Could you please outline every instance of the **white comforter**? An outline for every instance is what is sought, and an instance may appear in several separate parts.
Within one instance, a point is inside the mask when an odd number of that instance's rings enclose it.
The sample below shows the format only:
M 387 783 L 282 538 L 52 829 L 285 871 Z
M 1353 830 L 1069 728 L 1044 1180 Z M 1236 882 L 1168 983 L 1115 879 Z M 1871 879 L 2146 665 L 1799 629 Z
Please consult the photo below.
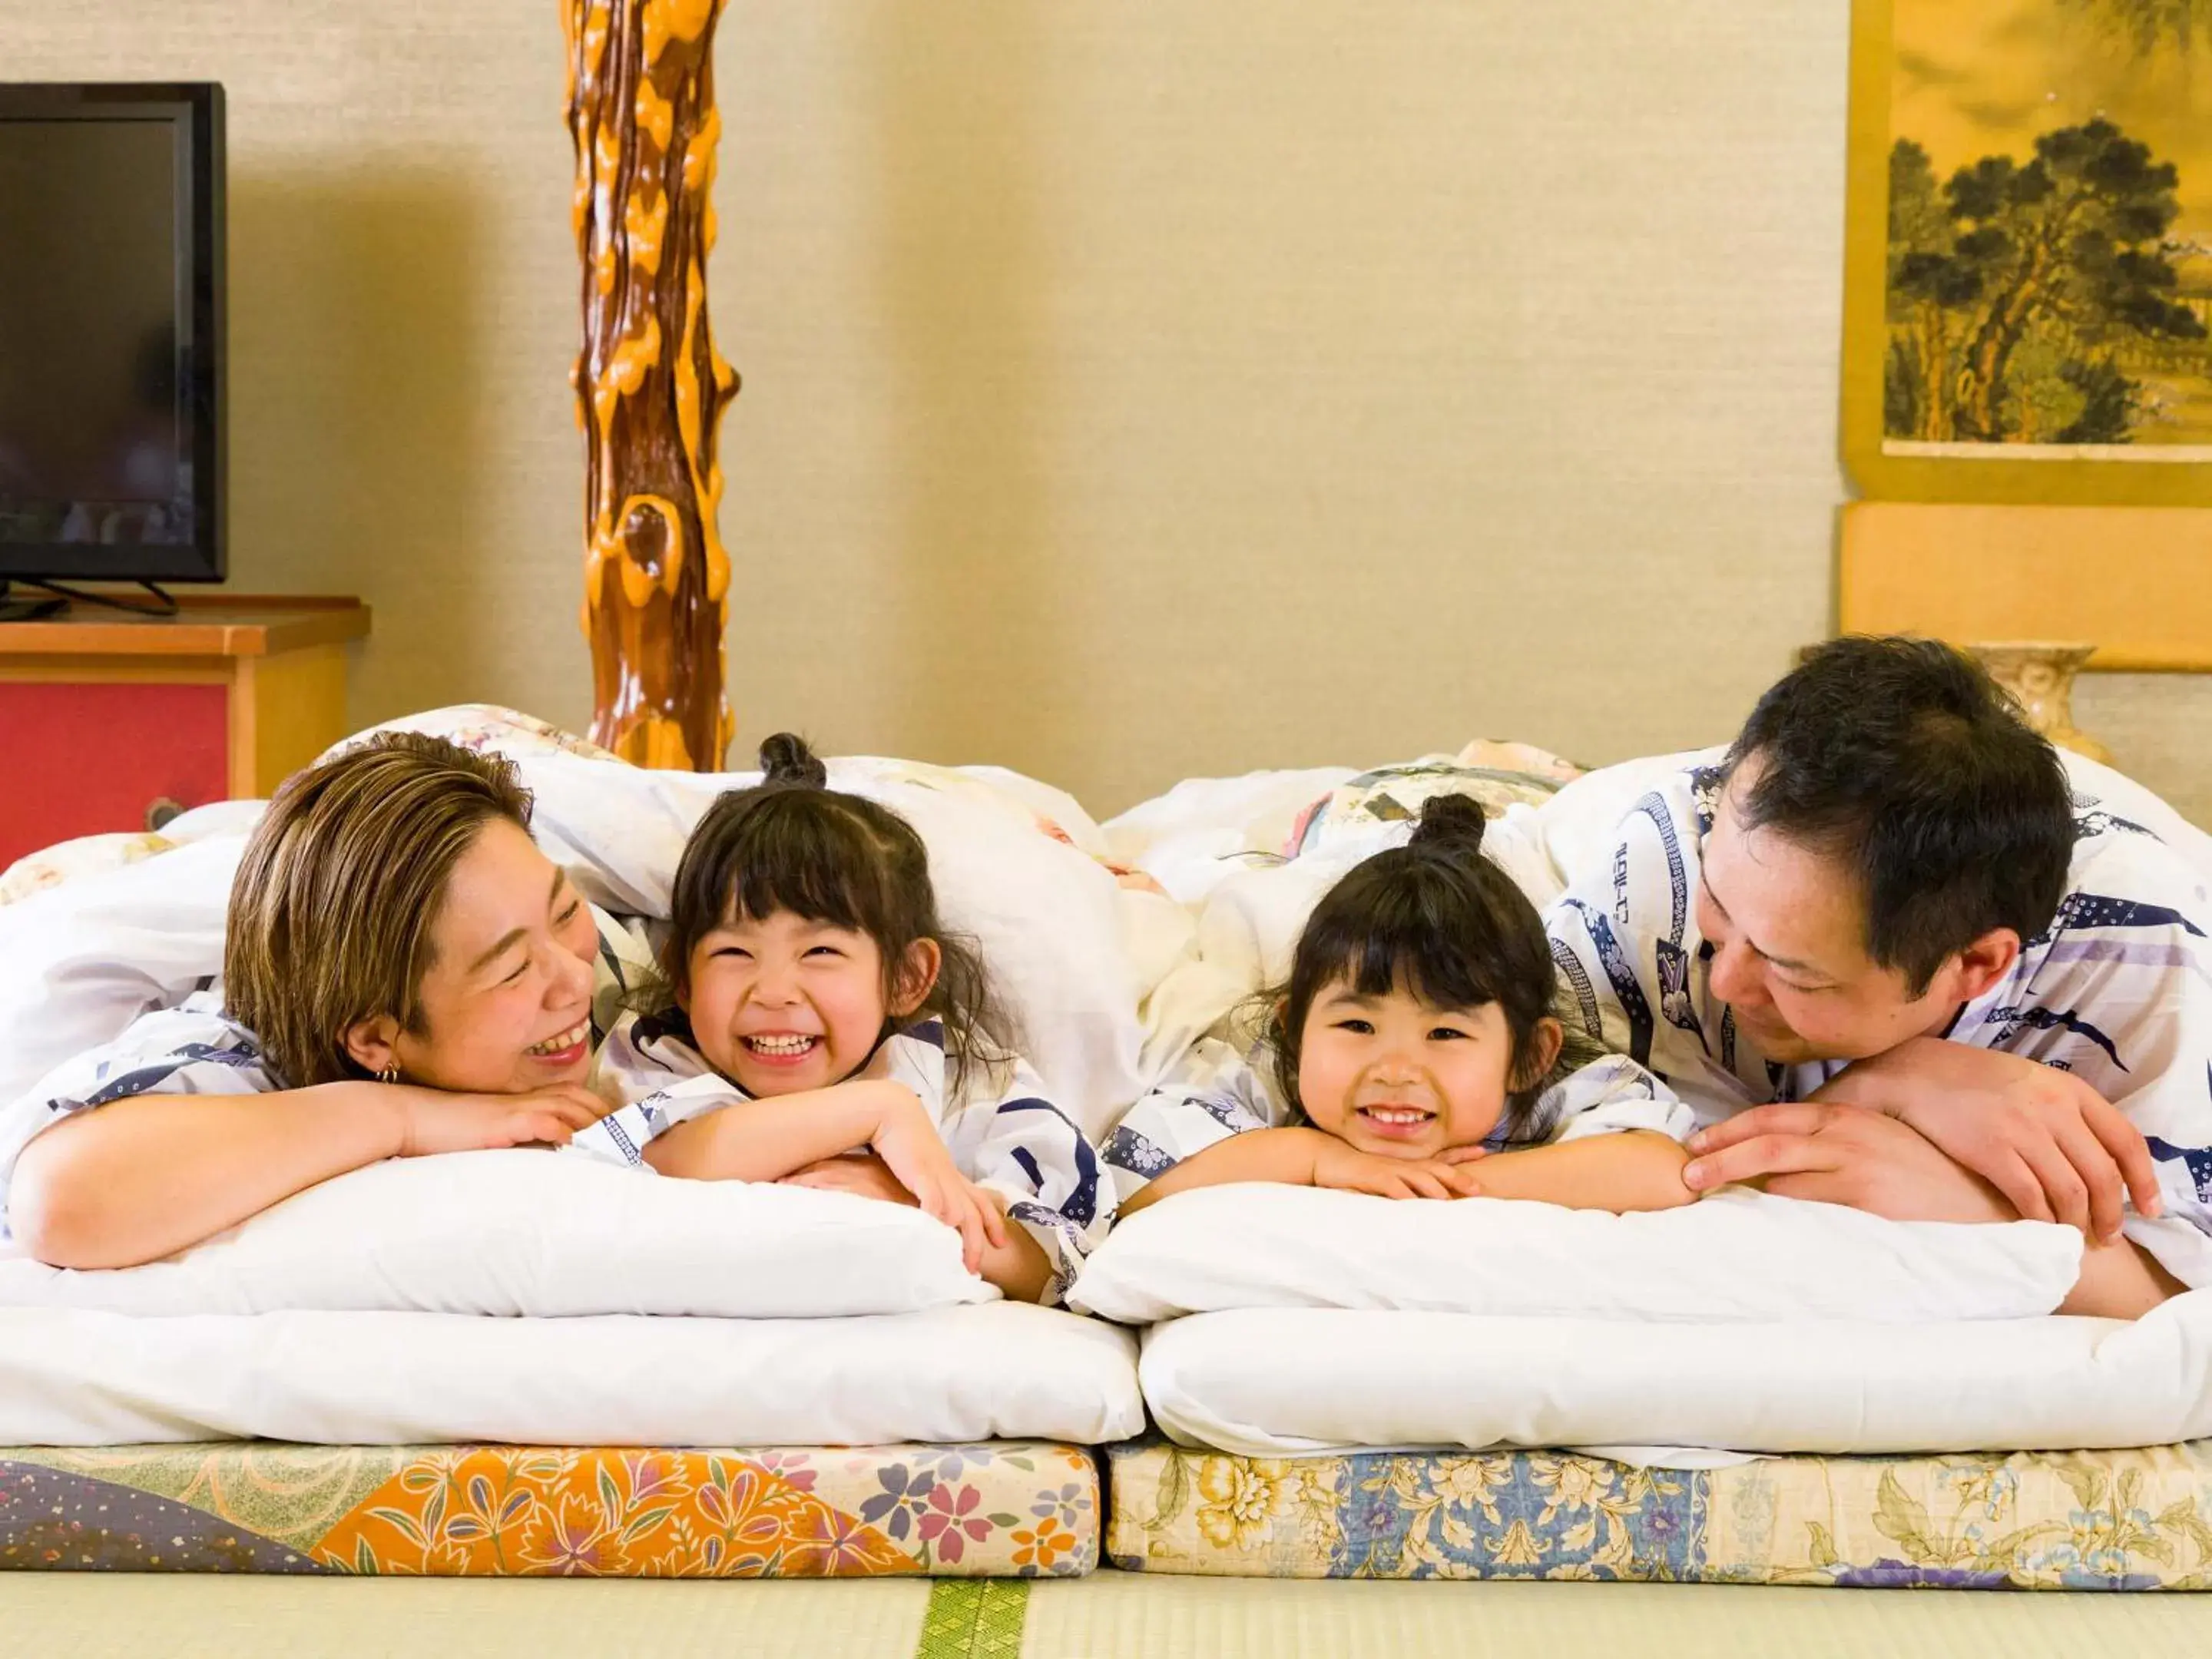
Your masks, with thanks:
M 1147 1330 L 1139 1371 L 1147 1401 L 1161 1426 L 1177 1440 L 1260 1456 L 1361 1447 L 1514 1445 L 1727 1449 L 1753 1452 L 1883 1453 L 2153 1446 L 2212 1434 L 2212 1289 L 2179 1297 L 2136 1323 L 2060 1317 L 1920 1324 L 1789 1322 L 1704 1325 L 1395 1311 L 1262 1309 L 1194 1315 Z
M 1129 1332 L 1054 1310 L 1004 1302 L 907 1314 L 805 1321 L 622 1316 L 503 1319 L 428 1313 L 312 1312 L 157 1318 L 59 1309 L 0 1310 L 0 1444 L 87 1445 L 261 1437 L 328 1443 L 434 1443 L 476 1441 L 586 1445 L 863 1444 L 1034 1437 L 1089 1443 L 1133 1435 L 1143 1425 Z

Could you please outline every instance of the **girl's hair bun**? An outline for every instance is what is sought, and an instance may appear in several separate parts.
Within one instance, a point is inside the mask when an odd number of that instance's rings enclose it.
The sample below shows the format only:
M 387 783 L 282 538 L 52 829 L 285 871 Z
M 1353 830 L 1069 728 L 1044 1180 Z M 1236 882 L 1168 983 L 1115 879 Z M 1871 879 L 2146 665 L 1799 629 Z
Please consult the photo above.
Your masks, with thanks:
M 827 787 L 827 769 L 802 738 L 790 732 L 779 732 L 766 738 L 760 745 L 758 757 L 763 774 L 763 787 Z
M 1424 801 L 1410 845 L 1471 855 L 1480 851 L 1488 821 L 1480 805 L 1468 796 L 1449 793 L 1432 795 Z

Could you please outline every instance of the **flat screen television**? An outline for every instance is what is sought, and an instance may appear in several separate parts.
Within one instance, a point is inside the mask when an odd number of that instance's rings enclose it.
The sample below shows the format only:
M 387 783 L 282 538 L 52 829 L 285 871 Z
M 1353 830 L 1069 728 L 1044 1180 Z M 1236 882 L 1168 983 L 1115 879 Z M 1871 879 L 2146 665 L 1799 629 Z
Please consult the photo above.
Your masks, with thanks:
M 216 84 L 0 84 L 0 580 L 63 579 L 125 581 L 219 581 L 225 576 L 224 96 Z

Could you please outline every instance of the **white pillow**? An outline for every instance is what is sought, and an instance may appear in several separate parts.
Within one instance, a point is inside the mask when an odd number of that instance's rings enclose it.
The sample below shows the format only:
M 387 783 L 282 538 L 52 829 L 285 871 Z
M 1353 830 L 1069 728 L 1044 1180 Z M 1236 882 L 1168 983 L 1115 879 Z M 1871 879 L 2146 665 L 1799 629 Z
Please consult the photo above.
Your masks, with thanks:
M 913 1207 L 779 1184 L 674 1180 L 570 1155 L 516 1149 L 386 1161 L 320 1183 L 171 1260 L 122 1270 L 61 1271 L 24 1259 L 0 1261 L 0 1306 L 88 1309 L 143 1315 L 258 1314 L 287 1310 L 416 1311 L 495 1316 L 686 1315 L 773 1318 L 892 1313 L 992 1299 L 999 1292 L 963 1267 L 958 1235 Z
M 1201 1188 L 1172 1196 L 1122 1222 L 1089 1259 L 1069 1295 L 1069 1305 L 1127 1323 L 1150 1324 L 1193 1313 L 1257 1308 L 1384 1309 L 1668 1322 L 1934 1321 L 2017 1317 L 2053 1311 L 2079 1274 L 2082 1238 L 2072 1229 L 2038 1223 L 1977 1225 L 1893 1222 L 1838 1206 L 1730 1190 L 1674 1211 L 1622 1215 L 1505 1200 L 1393 1200 L 1356 1193 L 1254 1182 Z

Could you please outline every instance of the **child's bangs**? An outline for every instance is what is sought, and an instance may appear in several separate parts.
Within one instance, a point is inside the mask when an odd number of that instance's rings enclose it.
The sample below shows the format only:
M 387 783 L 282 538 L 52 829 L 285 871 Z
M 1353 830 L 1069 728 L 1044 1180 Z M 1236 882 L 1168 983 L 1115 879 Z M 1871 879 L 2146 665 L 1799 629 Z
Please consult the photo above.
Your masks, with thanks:
M 756 814 L 726 850 L 715 885 L 730 897 L 722 921 L 762 921 L 784 911 L 805 920 L 859 932 L 874 932 L 870 895 L 858 890 L 874 868 L 873 850 L 862 828 L 841 814 L 805 810 L 821 798 L 795 792 Z
M 1482 971 L 1475 943 L 1446 923 L 1449 908 L 1431 903 L 1416 880 L 1382 895 L 1359 925 L 1328 944 L 1335 945 L 1323 974 L 1324 981 L 1344 980 L 1362 997 L 1381 998 L 1401 988 L 1432 1007 L 1468 1010 L 1499 1000 L 1496 988 Z

